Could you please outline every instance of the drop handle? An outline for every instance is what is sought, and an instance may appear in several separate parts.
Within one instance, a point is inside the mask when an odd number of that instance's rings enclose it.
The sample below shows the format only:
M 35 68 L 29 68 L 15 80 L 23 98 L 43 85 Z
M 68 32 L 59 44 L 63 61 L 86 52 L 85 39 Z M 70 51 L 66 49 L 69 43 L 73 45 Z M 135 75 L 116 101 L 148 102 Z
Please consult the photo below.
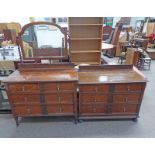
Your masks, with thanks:
M 96 86 L 95 91 L 98 92 L 98 88 Z
M 28 107 L 27 111 L 29 115 L 30 113 L 30 109 Z
M 60 87 L 57 87 L 57 90 L 60 91 Z
M 130 91 L 130 86 L 128 86 L 127 89 L 127 91 Z
M 60 107 L 59 111 L 60 109 L 60 113 L 62 113 L 62 108 Z
M 61 97 L 59 95 L 59 102 L 61 102 Z
M 127 102 L 128 102 L 128 97 L 125 97 L 124 101 Z

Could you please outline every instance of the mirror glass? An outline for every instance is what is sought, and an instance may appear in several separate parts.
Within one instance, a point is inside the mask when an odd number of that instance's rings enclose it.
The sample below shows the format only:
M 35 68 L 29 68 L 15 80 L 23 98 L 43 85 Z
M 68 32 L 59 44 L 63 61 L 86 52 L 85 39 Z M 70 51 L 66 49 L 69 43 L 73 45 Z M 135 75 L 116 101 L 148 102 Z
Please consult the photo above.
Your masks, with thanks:
M 25 58 L 43 58 L 60 57 L 64 56 L 65 44 L 65 36 L 58 27 L 57 27 L 53 25 L 40 24 L 38 25 L 32 25 L 27 28 L 24 32 L 21 37 L 22 39 L 24 55 L 25 55 Z

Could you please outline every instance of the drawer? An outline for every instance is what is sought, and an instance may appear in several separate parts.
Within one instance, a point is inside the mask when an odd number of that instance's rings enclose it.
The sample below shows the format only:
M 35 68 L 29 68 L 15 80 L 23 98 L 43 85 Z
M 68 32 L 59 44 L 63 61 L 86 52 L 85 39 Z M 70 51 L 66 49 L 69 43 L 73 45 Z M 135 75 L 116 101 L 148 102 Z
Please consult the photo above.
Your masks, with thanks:
M 74 87 L 75 87 L 74 83 L 45 83 L 44 86 L 44 91 L 49 91 L 47 92 L 53 91 L 51 92 L 55 91 L 53 92 L 62 91 L 74 91 Z
M 80 94 L 80 102 L 84 104 L 87 103 L 107 103 L 108 99 L 108 95 L 96 94 Z
M 74 113 L 74 106 L 72 105 L 48 105 L 47 108 L 47 110 L 49 114 L 51 113 L 55 114 L 53 113 Z
M 112 105 L 112 113 L 124 113 L 125 112 L 125 108 L 124 104 L 115 104 L 117 105 Z
M 138 105 L 130 104 L 129 105 L 117 104 L 118 105 L 113 105 L 112 108 L 112 113 L 124 113 L 122 114 L 129 113 L 133 113 L 133 114 L 137 113 L 137 109 Z
M 22 105 L 18 105 L 20 106 L 15 106 L 14 109 L 15 114 L 19 116 L 22 115 L 20 116 L 27 115 L 41 115 L 42 113 L 41 107 L 39 106 L 32 106 Z
M 96 98 L 96 102 L 98 102 L 107 103 L 108 101 L 108 95 L 96 94 L 95 97 Z
M 72 105 L 61 105 L 60 108 L 61 108 L 61 112 L 64 113 L 74 113 L 74 106 Z
M 90 114 L 94 113 L 98 114 L 96 113 L 106 113 L 107 109 L 107 105 L 80 105 L 79 113 L 80 112 L 82 114 L 89 114 L 90 112 Z
M 58 105 L 47 105 L 46 107 L 48 114 L 53 113 L 59 113 L 60 111 L 60 106 Z
M 105 84 L 103 85 L 80 85 L 80 91 L 83 92 L 104 92 L 102 93 L 106 92 L 109 92 L 109 85 Z
M 143 90 L 144 86 L 145 85 L 139 84 L 135 84 L 137 83 L 133 84 L 116 84 L 115 87 L 115 92 L 128 92 L 133 91 L 137 92 L 138 91 L 139 92 Z
M 113 103 L 123 103 L 132 102 L 136 104 L 138 104 L 140 98 L 140 94 L 128 94 L 118 95 L 114 94 L 113 97 Z
M 95 101 L 95 95 L 93 94 L 80 94 L 80 103 L 84 103 L 82 104 L 87 103 L 94 103 Z
M 73 104 L 73 94 L 69 93 L 64 93 L 66 94 L 57 93 L 59 94 L 46 94 L 45 97 L 45 103 L 50 104 L 60 103 L 65 104 L 65 103 L 70 104 L 68 103 Z
M 24 103 L 31 104 L 40 104 L 40 99 L 39 95 L 37 95 L 31 94 L 33 95 L 25 94 L 20 95 L 22 94 L 18 95 L 20 94 L 13 94 L 15 95 L 11 95 L 11 102 L 14 104 L 26 104 Z
M 134 105 L 133 104 L 129 105 L 126 105 L 125 108 L 125 113 L 137 113 L 138 107 L 138 105 Z
M 34 83 L 30 84 L 32 83 L 25 84 L 21 83 L 19 84 L 9 84 L 8 88 L 11 93 L 14 92 L 12 93 L 17 92 L 39 92 L 40 90 L 39 89 L 39 85 L 37 84 L 32 84 Z

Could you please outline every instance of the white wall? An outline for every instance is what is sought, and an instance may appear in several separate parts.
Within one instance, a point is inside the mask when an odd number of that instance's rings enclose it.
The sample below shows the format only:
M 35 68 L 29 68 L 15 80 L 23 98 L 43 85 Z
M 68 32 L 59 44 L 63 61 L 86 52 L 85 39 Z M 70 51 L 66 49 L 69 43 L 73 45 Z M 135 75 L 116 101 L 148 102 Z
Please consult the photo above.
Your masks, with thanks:
M 4 23 L 7 22 L 5 23 L 13 22 L 17 22 L 21 24 L 21 26 L 22 26 L 30 22 L 29 19 L 29 17 L 21 17 L 23 18 L 19 17 L 0 17 L 0 23 Z

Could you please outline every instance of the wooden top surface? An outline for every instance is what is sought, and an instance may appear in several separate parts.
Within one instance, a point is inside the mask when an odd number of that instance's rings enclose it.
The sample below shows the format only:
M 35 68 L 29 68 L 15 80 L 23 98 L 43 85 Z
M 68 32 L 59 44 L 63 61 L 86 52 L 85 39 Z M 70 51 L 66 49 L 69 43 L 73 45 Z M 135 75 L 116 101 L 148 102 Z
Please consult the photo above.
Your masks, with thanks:
M 95 70 L 91 70 L 85 71 L 87 70 L 81 70 L 79 73 L 79 83 L 82 84 L 105 83 L 126 83 L 141 82 L 145 82 L 147 81 L 144 75 L 134 67 L 132 68 L 120 68 L 116 66 L 118 65 L 110 65 L 115 67 L 108 68 L 104 69 L 105 68 L 98 68 L 97 70 L 97 66 Z
M 43 82 L 54 81 L 52 82 L 63 81 L 76 81 L 78 80 L 78 76 L 77 72 L 73 70 L 57 71 L 40 71 L 32 72 L 34 71 L 24 72 L 20 72 L 16 70 L 14 73 L 4 79 L 3 82 L 41 82 L 39 81 Z
M 102 50 L 110 49 L 114 48 L 114 45 L 110 44 L 109 44 L 102 42 Z

